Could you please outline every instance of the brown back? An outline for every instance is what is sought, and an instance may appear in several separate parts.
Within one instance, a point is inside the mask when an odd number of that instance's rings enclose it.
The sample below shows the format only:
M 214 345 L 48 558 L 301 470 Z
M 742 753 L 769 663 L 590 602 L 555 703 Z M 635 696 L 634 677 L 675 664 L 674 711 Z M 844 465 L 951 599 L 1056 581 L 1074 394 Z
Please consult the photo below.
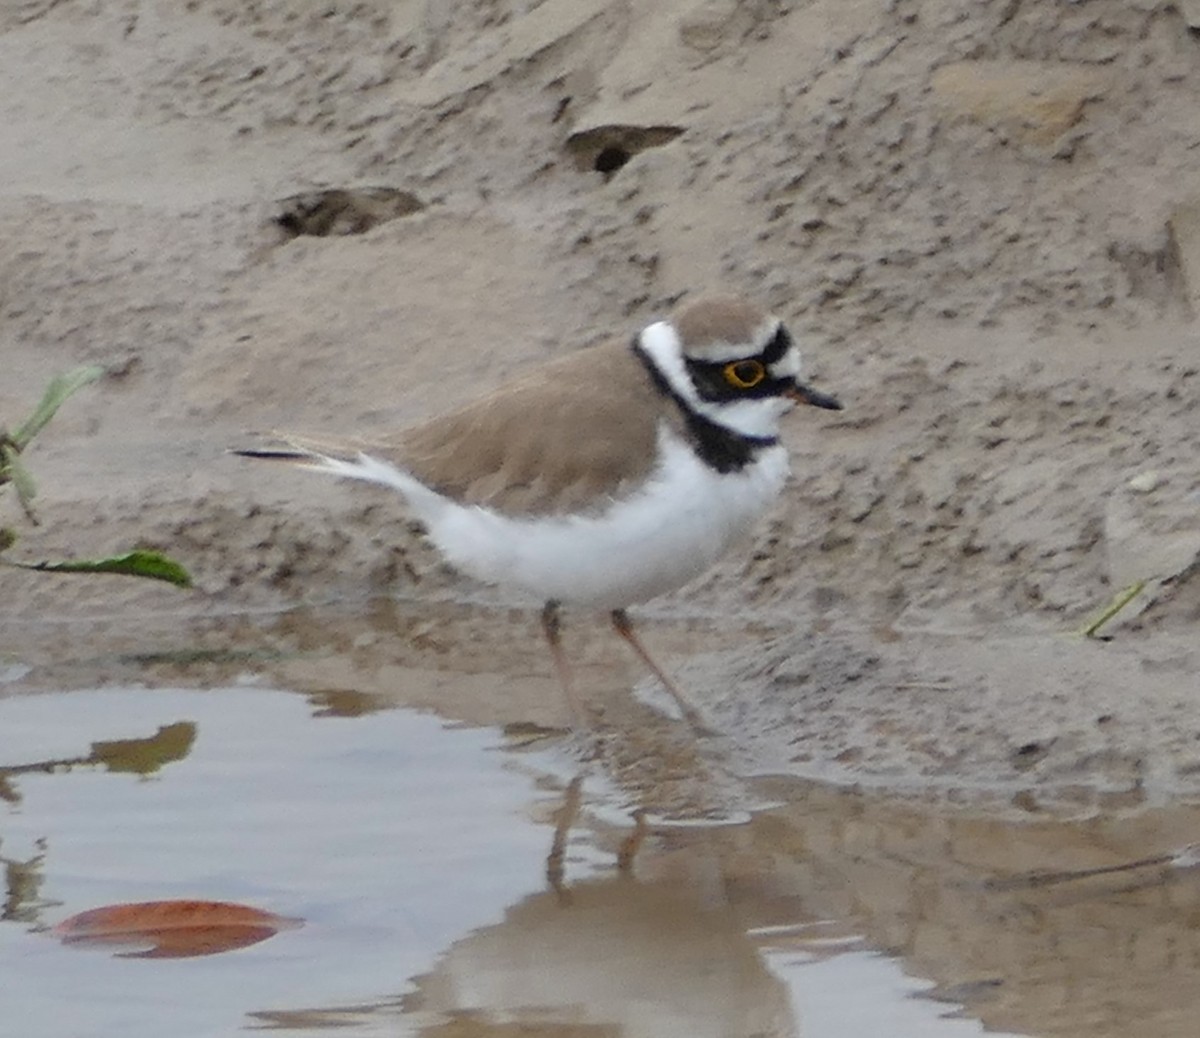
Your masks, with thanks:
M 438 491 L 461 502 L 491 506 L 509 515 L 537 516 L 596 508 L 629 492 L 645 478 L 655 463 L 659 422 L 664 418 L 679 420 L 675 408 L 654 387 L 642 364 L 625 341 L 615 340 L 546 364 L 453 412 L 408 429 L 383 443 L 364 445 L 362 449 L 400 467 Z

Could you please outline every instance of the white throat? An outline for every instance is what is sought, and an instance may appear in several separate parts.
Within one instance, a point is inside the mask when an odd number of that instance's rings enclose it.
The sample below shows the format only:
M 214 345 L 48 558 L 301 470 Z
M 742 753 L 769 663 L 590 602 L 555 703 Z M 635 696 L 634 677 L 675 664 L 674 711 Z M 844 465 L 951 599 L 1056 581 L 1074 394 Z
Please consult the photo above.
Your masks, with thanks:
M 793 407 L 793 402 L 785 397 L 772 397 L 723 402 L 708 401 L 701 398 L 688 374 L 678 333 L 669 321 L 659 321 L 648 326 L 640 333 L 639 344 L 651 362 L 675 393 L 691 410 L 717 424 L 744 436 L 774 438 L 779 435 L 779 419 Z

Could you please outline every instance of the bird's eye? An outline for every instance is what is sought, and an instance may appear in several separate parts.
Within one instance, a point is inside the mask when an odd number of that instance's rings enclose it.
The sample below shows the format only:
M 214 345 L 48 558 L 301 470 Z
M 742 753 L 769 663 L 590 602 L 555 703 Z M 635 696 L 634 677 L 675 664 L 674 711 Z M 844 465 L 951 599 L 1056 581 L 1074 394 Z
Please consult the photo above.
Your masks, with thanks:
M 724 377 L 731 386 L 740 389 L 750 389 L 762 382 L 766 375 L 765 367 L 760 361 L 751 359 L 732 362 L 726 365 L 723 370 Z

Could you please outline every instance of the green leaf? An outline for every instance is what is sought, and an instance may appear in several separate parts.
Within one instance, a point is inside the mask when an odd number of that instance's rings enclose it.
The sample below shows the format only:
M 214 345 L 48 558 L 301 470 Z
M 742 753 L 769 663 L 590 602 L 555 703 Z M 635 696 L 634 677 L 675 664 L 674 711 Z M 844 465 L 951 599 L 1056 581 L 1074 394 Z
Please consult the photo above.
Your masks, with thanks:
M 23 450 L 37 433 L 48 423 L 62 404 L 73 394 L 81 388 L 95 381 L 104 374 L 105 368 L 95 365 L 82 366 L 63 375 L 55 376 L 48 385 L 41 400 L 31 415 L 10 437 L 10 441 L 18 451 Z
M 31 475 L 20 459 L 17 448 L 10 443 L 0 444 L 0 485 L 11 480 L 14 485 L 20 505 L 30 521 L 36 525 L 37 521 L 32 510 L 32 499 L 37 493 L 35 483 Z
M 0 431 L 0 486 L 12 480 L 11 466 L 14 459 L 18 457 L 17 450 L 5 434 Z
M 36 571 L 122 574 L 166 581 L 180 587 L 190 587 L 192 583 L 190 575 L 182 565 L 157 551 L 137 550 L 122 555 L 96 560 L 73 560 L 45 561 L 36 563 L 12 562 L 8 564 Z
M 0 553 L 11 547 L 17 539 L 17 535 L 11 528 L 5 527 L 0 527 Z

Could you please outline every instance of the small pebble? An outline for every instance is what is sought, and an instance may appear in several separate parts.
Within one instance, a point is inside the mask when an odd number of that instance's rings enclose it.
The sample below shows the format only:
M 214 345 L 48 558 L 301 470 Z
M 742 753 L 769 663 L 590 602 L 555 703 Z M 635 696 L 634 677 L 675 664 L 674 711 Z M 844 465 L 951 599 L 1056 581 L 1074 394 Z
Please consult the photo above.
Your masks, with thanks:
M 1159 471 L 1149 470 L 1132 477 L 1128 482 L 1129 488 L 1138 493 L 1148 493 L 1159 487 L 1163 481 Z

